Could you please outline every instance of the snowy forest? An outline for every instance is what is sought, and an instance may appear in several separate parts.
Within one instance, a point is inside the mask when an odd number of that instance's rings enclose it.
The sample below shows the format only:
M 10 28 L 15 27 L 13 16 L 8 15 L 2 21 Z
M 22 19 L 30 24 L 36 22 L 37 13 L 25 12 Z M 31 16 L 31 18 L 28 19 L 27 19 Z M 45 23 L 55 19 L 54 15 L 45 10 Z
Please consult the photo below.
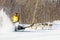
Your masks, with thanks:
M 19 13 L 19 14 L 20 18 L 19 16 L 20 20 L 19 19 L 20 23 L 29 23 L 27 24 L 34 23 L 32 22 L 38 23 L 51 22 L 55 20 L 60 20 L 60 0 L 0 0 L 0 10 L 2 7 L 5 8 L 5 12 L 6 10 L 8 17 L 9 15 L 10 19 L 13 14 L 13 12 L 15 12 Z

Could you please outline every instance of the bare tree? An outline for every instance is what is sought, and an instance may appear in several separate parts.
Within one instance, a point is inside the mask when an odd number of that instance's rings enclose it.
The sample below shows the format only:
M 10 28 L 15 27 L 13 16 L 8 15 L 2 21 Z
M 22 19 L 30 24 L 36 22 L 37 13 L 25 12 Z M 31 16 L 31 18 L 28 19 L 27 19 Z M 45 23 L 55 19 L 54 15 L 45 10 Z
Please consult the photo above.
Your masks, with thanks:
M 36 0 L 35 8 L 33 16 L 33 20 L 32 23 L 35 23 L 35 18 L 37 10 L 38 4 L 38 0 Z

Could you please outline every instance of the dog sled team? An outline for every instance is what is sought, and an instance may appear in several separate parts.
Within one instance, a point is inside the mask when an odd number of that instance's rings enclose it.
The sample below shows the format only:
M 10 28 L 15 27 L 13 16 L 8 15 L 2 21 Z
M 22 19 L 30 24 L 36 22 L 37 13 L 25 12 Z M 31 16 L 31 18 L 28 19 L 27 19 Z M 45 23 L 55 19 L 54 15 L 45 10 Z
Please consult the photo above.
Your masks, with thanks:
M 52 24 L 46 23 L 35 23 L 37 24 L 32 23 L 29 27 L 26 27 L 26 28 L 37 29 L 35 30 L 40 29 L 51 29 L 52 28 Z M 26 29 L 23 27 L 19 25 L 19 19 L 20 21 L 18 14 L 19 13 L 14 12 L 14 16 L 13 14 L 12 19 L 13 24 L 15 27 L 15 31 L 17 31 L 19 29 Z

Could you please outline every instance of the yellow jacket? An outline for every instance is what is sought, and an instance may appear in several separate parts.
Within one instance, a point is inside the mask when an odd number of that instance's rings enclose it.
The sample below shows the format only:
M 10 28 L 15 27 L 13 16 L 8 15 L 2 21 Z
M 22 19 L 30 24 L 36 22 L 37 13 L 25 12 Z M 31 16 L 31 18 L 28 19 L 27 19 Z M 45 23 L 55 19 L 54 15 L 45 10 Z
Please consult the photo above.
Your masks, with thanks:
M 19 17 L 14 15 L 12 19 L 13 22 L 18 22 L 19 21 Z

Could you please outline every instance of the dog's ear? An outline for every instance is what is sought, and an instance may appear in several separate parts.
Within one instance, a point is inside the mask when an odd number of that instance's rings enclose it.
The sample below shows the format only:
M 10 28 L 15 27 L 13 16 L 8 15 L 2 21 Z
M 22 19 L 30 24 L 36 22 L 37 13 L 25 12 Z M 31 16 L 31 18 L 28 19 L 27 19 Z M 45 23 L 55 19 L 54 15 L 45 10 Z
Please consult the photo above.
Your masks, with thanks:
M 52 24 L 49 24 L 49 26 L 52 26 Z

